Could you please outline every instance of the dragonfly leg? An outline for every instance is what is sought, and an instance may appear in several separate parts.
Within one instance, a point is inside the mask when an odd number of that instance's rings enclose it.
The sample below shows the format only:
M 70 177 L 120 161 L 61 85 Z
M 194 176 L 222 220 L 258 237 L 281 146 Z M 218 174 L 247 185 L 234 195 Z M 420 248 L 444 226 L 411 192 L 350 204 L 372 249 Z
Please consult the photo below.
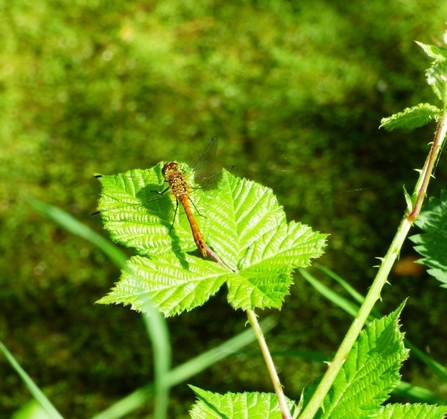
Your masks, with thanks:
M 176 204 L 173 220 L 170 228 L 169 233 L 170 234 L 174 226 L 175 221 L 179 205 L 178 199 L 176 199 Z
M 206 216 L 202 215 L 195 205 L 192 199 L 188 196 L 189 201 L 190 201 L 198 215 L 200 215 L 202 217 L 206 218 Z

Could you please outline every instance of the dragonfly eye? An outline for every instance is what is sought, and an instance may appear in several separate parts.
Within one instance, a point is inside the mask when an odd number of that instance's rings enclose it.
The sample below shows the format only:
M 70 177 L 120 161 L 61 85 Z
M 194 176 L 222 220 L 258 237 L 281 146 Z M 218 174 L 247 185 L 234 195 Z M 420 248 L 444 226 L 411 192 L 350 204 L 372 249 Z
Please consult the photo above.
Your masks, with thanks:
M 176 171 L 180 170 L 179 169 L 179 165 L 178 164 L 174 162 L 169 162 L 171 163 L 167 163 L 163 166 L 162 171 L 163 176 L 169 175 L 169 172 Z

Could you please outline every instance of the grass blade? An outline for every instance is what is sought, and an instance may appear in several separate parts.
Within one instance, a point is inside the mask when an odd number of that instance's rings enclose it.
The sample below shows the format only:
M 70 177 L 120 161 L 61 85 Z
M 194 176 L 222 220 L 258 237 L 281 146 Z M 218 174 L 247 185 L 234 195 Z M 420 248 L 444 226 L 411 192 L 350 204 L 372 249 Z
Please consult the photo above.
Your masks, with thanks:
M 93 244 L 101 250 L 119 267 L 123 267 L 128 257 L 116 246 L 67 213 L 59 208 L 45 203 L 35 198 L 28 198 L 28 202 L 38 211 L 47 217 L 51 219 L 73 234 L 83 238 Z
M 45 395 L 33 381 L 29 375 L 23 369 L 14 357 L 8 350 L 4 344 L 0 340 L 0 349 L 21 378 L 31 393 L 34 397 L 40 404 L 50 418 L 55 419 L 62 419 L 62 417 Z
M 199 373 L 214 364 L 237 351 L 255 340 L 255 336 L 252 330 L 248 329 L 233 338 L 214 348 L 194 358 L 175 368 L 168 373 L 165 378 L 165 383 L 171 387 L 181 383 Z M 154 393 L 154 384 L 150 384 L 135 391 L 91 419 L 118 419 L 128 414 L 142 406 L 150 395 Z M 271 316 L 260 323 L 264 333 L 273 328 L 276 322 Z

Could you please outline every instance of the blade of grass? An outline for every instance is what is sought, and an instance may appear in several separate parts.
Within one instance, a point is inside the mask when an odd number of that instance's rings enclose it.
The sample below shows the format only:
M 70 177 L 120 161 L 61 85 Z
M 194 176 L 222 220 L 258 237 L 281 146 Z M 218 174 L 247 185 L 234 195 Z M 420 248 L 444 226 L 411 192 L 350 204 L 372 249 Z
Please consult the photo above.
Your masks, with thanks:
M 344 310 L 353 316 L 355 316 L 359 308 L 357 305 L 349 301 L 328 287 L 323 284 L 306 270 L 301 268 L 298 270 L 302 276 L 322 295 L 330 301 Z
M 447 382 L 447 368 L 442 365 L 429 356 L 424 352 L 411 343 L 408 339 L 405 339 L 405 346 L 411 350 L 411 354 L 418 358 L 423 362 L 445 383 Z
M 307 281 L 318 291 L 329 300 L 350 314 L 355 316 L 359 308 L 358 306 L 342 297 L 323 284 L 306 270 L 300 269 L 300 272 Z M 418 358 L 428 366 L 443 382 L 447 382 L 447 369 L 413 344 L 407 339 L 405 339 L 405 346 L 412 350 L 412 355 Z M 364 297 L 344 280 L 329 269 L 321 266 L 317 267 L 323 272 L 342 285 L 356 300 L 359 299 L 362 304 Z M 374 317 L 378 318 L 383 317 L 379 310 L 373 308 L 370 318 Z
M 252 330 L 248 329 L 233 338 L 214 348 L 196 357 L 173 369 L 168 372 L 165 378 L 165 383 L 171 387 L 179 384 L 196 375 L 226 357 L 236 352 L 241 348 L 255 341 L 255 336 Z M 104 411 L 96 415 L 91 419 L 118 419 L 128 414 L 142 406 L 146 401 L 149 395 L 153 394 L 154 388 L 154 384 L 150 384 L 135 391 L 122 399 Z M 264 332 L 268 332 L 277 323 L 271 316 L 260 323 Z
M 333 279 L 343 287 L 354 300 L 360 304 L 364 303 L 363 302 L 365 297 L 360 293 L 345 280 L 328 268 L 316 263 L 315 267 L 320 270 L 328 276 Z M 373 316 L 377 318 L 382 317 L 380 311 L 375 308 L 371 312 Z
M 154 417 L 162 419 L 166 417 L 169 397 L 169 387 L 165 382 L 166 374 L 170 367 L 171 349 L 167 324 L 162 315 L 155 309 L 149 299 L 145 297 L 144 304 L 147 312 L 152 314 L 149 316 L 143 316 L 148 334 L 153 348 L 153 352 L 155 369 L 155 408 Z M 118 267 L 123 268 L 128 257 L 117 247 L 61 209 L 47 204 L 35 198 L 29 198 L 30 204 L 41 213 L 54 221 L 70 232 L 90 242 L 104 252 Z
M 393 392 L 393 395 L 404 397 L 406 399 L 413 399 L 419 403 L 438 404 L 443 405 L 447 405 L 447 400 L 441 397 L 433 392 L 423 388 L 416 386 L 414 386 L 406 382 L 402 381 L 398 386 Z
M 0 340 L 0 349 L 8 360 L 11 365 L 22 379 L 25 384 L 30 392 L 43 408 L 50 418 L 57 419 L 62 419 L 62 417 L 56 409 L 45 395 L 33 381 L 31 378 L 20 365 L 14 357 L 9 351 L 4 344 Z
M 148 334 L 153 348 L 154 366 L 154 385 L 155 395 L 154 399 L 155 405 L 153 416 L 158 419 L 163 419 L 167 418 L 169 399 L 170 384 L 166 381 L 171 365 L 171 348 L 167 324 L 162 315 L 154 306 L 145 294 L 144 299 L 145 314 L 143 316 Z
M 29 197 L 28 202 L 38 211 L 45 216 L 51 219 L 73 234 L 83 238 L 97 247 L 101 250 L 118 266 L 122 268 L 126 263 L 127 257 L 119 248 L 92 230 L 84 224 L 80 222 L 66 212 L 57 207 L 45 203 L 35 198 Z

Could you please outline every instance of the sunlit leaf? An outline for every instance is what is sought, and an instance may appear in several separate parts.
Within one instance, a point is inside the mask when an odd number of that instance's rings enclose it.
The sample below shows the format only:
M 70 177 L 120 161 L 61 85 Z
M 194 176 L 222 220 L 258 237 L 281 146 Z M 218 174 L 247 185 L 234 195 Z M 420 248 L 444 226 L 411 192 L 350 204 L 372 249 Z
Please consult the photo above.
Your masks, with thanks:
M 447 191 L 441 191 L 441 199 L 430 197 L 428 204 L 420 214 L 415 224 L 424 231 L 423 233 L 415 235 L 409 238 L 415 243 L 415 250 L 424 257 L 417 261 L 429 267 L 428 273 L 435 277 L 440 282 L 442 287 L 447 287 Z
M 431 58 L 435 60 L 447 60 L 447 49 L 433 45 L 426 44 L 416 41 L 416 44 L 420 46 L 427 55 Z
M 422 404 L 390 404 L 381 408 L 380 412 L 373 417 L 376 419 L 442 419 L 447 412 L 447 406 L 441 406 Z
M 427 82 L 432 88 L 437 97 L 441 100 L 444 105 L 446 104 L 447 96 L 447 60 L 439 60 L 434 62 L 432 66 L 426 72 L 426 76 Z
M 135 310 L 144 311 L 144 301 L 143 296 L 148 296 L 153 304 L 167 316 L 173 315 L 190 310 L 205 303 L 222 285 L 232 273 L 218 265 L 218 264 L 185 254 L 181 260 L 174 254 L 169 253 L 158 258 L 150 258 L 139 256 L 132 257 L 123 271 L 120 281 L 115 285 L 110 294 L 97 301 L 104 304 L 115 303 L 129 304 Z
M 109 295 L 100 300 L 101 303 L 118 303 L 131 304 L 132 308 L 140 310 L 138 292 L 146 292 L 163 313 L 171 315 L 190 310 L 206 301 L 227 281 L 229 289 L 229 301 L 234 308 L 248 309 L 272 307 L 280 308 L 292 282 L 292 273 L 295 268 L 309 266 L 311 259 L 320 256 L 325 243 L 325 235 L 312 231 L 310 227 L 295 222 L 287 223 L 286 216 L 271 189 L 245 179 L 240 179 L 225 171 L 217 188 L 210 190 L 192 190 L 191 196 L 206 242 L 221 259 L 228 268 L 224 268 L 213 261 L 201 259 L 186 253 L 195 250 L 195 244 L 182 208 L 178 209 L 177 219 L 173 221 L 175 202 L 171 197 L 160 197 L 155 191 L 161 191 L 164 185 L 160 176 L 161 163 L 154 168 L 144 171 L 132 171 L 124 174 L 102 178 L 103 190 L 99 207 L 107 228 L 115 240 L 134 248 L 143 256 L 131 258 L 121 278 Z M 186 164 L 183 168 L 189 173 Z
M 382 119 L 380 127 L 383 127 L 389 131 L 400 128 L 410 130 L 423 126 L 431 121 L 436 119 L 440 112 L 440 110 L 435 106 L 425 103 L 409 108 L 407 108 L 403 111 L 392 115 L 392 116 Z
M 400 382 L 399 370 L 402 363 L 408 356 L 408 351 L 403 344 L 403 335 L 399 330 L 398 320 L 403 306 L 402 305 L 388 316 L 373 321 L 360 335 L 324 401 L 323 408 L 316 417 L 321 419 L 325 418 L 340 419 L 376 417 L 375 414 L 379 411 L 381 404 L 387 400 L 391 392 Z M 316 383 L 305 390 L 305 401 L 309 398 L 315 389 Z
M 276 394 L 266 393 L 228 393 L 223 395 L 203 390 L 194 386 L 190 386 L 197 395 L 198 400 L 191 410 L 190 415 L 192 419 L 223 419 L 221 418 L 232 419 L 247 418 L 254 419 L 281 419 L 282 417 Z M 288 401 L 289 409 L 293 410 L 295 404 L 291 401 Z

